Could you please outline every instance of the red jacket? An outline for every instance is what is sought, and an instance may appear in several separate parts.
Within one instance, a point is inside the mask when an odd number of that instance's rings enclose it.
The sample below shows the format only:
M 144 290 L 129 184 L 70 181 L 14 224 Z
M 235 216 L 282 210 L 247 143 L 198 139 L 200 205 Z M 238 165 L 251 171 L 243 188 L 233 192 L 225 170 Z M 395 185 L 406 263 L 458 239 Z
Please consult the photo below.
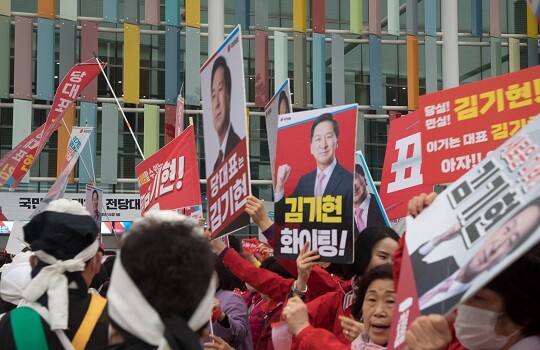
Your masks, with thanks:
M 295 341 L 298 345 L 298 350 L 319 350 L 350 349 L 351 343 L 345 344 L 336 339 L 336 336 L 327 330 L 319 328 L 315 328 L 310 325 L 304 329 L 295 337 Z

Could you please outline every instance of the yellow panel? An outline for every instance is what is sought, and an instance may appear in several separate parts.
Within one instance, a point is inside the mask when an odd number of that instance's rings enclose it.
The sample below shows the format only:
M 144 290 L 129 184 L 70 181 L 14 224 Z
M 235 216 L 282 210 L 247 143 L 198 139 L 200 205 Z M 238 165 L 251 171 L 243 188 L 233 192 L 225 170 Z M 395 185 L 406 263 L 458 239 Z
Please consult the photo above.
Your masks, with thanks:
M 293 0 L 293 27 L 295 32 L 306 32 L 306 0 Z
M 418 109 L 419 89 L 419 79 L 418 56 L 418 38 L 414 36 L 407 35 L 406 43 L 407 55 L 407 80 L 408 102 L 408 110 L 414 110 Z
M 139 104 L 140 79 L 140 28 L 136 25 L 124 23 L 124 67 L 123 72 L 124 102 L 128 103 Z
M 70 136 L 68 130 L 71 132 L 72 128 L 75 124 L 75 117 L 76 113 L 75 104 L 72 103 L 70 107 L 66 111 L 63 117 L 64 123 L 66 124 L 67 128 L 61 124 L 58 130 L 58 138 L 57 161 L 57 176 L 60 175 L 65 158 L 66 151 L 68 143 Z M 74 174 L 74 170 L 72 170 L 69 176 L 69 183 L 73 184 L 75 179 Z
M 38 0 L 38 16 L 43 18 L 54 19 L 55 19 L 56 9 L 56 1 L 54 0 Z
M 534 15 L 534 14 L 531 9 L 530 6 L 526 6 L 527 16 L 527 37 L 533 39 L 537 38 L 538 34 L 538 25 L 537 20 Z
M 192 27 L 196 28 L 200 28 L 200 0 L 186 0 L 186 25 Z
M 11 16 L 11 0 L 0 0 L 0 15 L 9 16 L 7 17 Z

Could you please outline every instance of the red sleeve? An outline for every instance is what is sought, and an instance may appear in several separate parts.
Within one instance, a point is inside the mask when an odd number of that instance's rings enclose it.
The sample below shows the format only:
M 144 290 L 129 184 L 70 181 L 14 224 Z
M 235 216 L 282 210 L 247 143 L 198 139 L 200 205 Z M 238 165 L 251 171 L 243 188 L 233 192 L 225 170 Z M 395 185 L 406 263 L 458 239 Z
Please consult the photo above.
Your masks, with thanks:
M 222 256 L 222 260 L 225 265 L 234 275 L 255 288 L 259 292 L 268 296 L 272 299 L 281 301 L 287 298 L 293 281 L 292 279 L 284 278 L 275 273 L 265 269 L 257 268 L 251 263 L 242 258 L 234 249 L 228 249 Z
M 325 329 L 319 328 L 315 328 L 310 325 L 300 332 L 296 338 L 296 344 L 298 344 L 298 350 L 318 350 L 339 349 L 343 349 L 345 345 L 337 339 L 335 335 Z
M 329 329 L 333 329 L 337 311 L 341 307 L 342 291 L 340 290 L 331 293 L 327 293 L 307 303 L 307 305 L 310 322 L 314 327 Z
M 405 232 L 400 239 L 399 242 L 398 247 L 395 251 L 394 256 L 393 271 L 394 285 L 396 292 L 398 289 L 399 278 L 401 266 L 403 253 L 405 242 Z
M 324 294 L 338 290 L 341 290 L 340 286 L 343 281 L 336 277 L 332 275 L 322 268 L 318 266 L 314 266 L 311 273 L 307 283 L 308 287 L 311 291 L 313 296 L 316 297 L 320 296 Z

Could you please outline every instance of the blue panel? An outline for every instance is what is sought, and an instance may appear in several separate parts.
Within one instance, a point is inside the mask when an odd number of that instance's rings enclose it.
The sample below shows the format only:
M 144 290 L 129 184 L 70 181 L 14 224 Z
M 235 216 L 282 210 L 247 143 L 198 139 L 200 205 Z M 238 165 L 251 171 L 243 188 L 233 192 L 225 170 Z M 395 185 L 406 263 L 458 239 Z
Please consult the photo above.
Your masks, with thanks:
M 37 56 L 37 69 L 36 94 L 38 99 L 52 101 L 54 96 L 54 88 L 55 42 L 55 33 L 54 20 L 38 18 Z
M 64 77 L 75 64 L 76 62 L 76 54 L 77 22 L 66 20 L 62 20 L 60 24 L 60 34 L 59 38 L 60 42 L 59 47 L 59 81 L 61 81 Z
M 180 27 L 166 25 L 165 32 L 165 100 L 166 104 L 176 104 L 177 98 L 180 88 Z
M 482 35 L 482 0 L 472 0 L 471 5 L 471 32 L 473 36 L 477 37 L 481 37 Z
M 437 0 L 424 0 L 424 11 L 425 31 L 426 35 L 436 37 L 436 29 L 437 21 L 436 23 L 437 13 Z
M 537 65 L 539 64 L 538 55 L 538 40 L 536 39 L 527 38 L 527 42 L 528 62 L 528 67 L 532 67 Z
M 239 24 L 243 30 L 248 30 L 249 28 L 249 0 L 237 0 L 235 1 L 236 5 L 236 20 L 237 24 Z
M 314 108 L 319 108 L 326 107 L 326 75 L 325 52 L 325 35 L 321 34 L 313 33 L 312 42 L 312 74 L 313 74 L 312 78 L 313 104 Z
M 369 52 L 370 74 L 370 106 L 374 109 L 380 110 L 382 106 L 382 81 L 381 58 L 381 38 L 378 36 L 370 33 L 369 38 Z
M 97 136 L 96 138 L 97 130 L 97 106 L 95 103 L 85 102 L 80 102 L 79 126 L 93 126 L 94 130 L 80 156 L 79 165 L 79 183 L 92 183 L 90 176 L 94 177 L 95 176 L 94 172 L 97 171 L 96 166 L 96 148 Z M 87 173 L 90 172 L 90 175 Z
M 180 27 L 180 0 L 165 0 L 165 21 L 167 25 L 173 26 Z
M 114 23 L 118 23 L 119 11 L 119 7 L 118 0 L 105 0 L 107 1 L 103 1 L 103 19 L 108 22 Z
M 408 35 L 418 36 L 418 4 L 417 0 L 407 0 L 406 3 L 406 31 Z
M 344 59 L 344 41 L 343 37 L 337 34 L 332 34 L 332 51 L 332 104 L 333 106 L 345 104 L 345 82 Z

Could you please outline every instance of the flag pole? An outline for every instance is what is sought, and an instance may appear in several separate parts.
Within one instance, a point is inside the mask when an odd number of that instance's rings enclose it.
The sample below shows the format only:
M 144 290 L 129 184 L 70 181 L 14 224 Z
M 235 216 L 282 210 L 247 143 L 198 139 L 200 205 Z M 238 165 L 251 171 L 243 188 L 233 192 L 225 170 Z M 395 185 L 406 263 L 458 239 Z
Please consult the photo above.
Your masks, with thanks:
M 135 136 L 130 124 L 121 106 L 117 97 L 103 68 L 99 59 L 95 53 L 94 52 L 94 56 L 108 85 L 109 88 L 112 93 L 117 104 L 120 110 L 125 122 L 127 125 L 133 138 L 136 145 L 141 155 L 143 160 L 145 160 L 146 159 Z

